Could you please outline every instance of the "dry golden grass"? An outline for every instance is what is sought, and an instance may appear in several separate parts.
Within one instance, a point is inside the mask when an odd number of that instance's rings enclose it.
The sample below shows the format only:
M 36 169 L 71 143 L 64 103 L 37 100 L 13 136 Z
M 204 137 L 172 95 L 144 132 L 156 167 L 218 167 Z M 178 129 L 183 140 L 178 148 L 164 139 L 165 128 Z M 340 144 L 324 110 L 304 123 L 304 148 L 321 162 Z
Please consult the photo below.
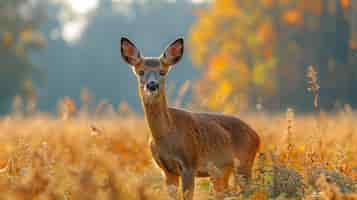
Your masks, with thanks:
M 120 199 L 126 200 L 135 199 L 168 199 L 164 186 L 160 170 L 153 164 L 148 146 L 149 132 L 143 119 L 139 117 L 126 117 L 114 116 L 95 120 L 82 117 L 64 120 L 40 115 L 26 118 L 6 117 L 0 120 L 0 187 L 0 200 L 35 199 L 59 199 L 63 200 L 76 199 L 86 200 L 93 199 L 99 200 Z M 257 158 L 255 165 L 254 179 L 245 193 L 239 193 L 239 188 L 233 188 L 227 194 L 227 199 L 265 199 L 272 198 L 283 199 L 287 198 L 300 199 L 357 199 L 356 187 L 357 173 L 357 132 L 356 115 L 348 109 L 332 115 L 322 113 L 317 119 L 311 115 L 294 115 L 292 110 L 285 114 L 271 116 L 263 113 L 245 115 L 241 117 L 254 127 L 262 138 L 261 152 Z M 213 198 L 212 187 L 208 180 L 200 179 L 197 183 L 195 195 L 196 199 L 209 199 Z

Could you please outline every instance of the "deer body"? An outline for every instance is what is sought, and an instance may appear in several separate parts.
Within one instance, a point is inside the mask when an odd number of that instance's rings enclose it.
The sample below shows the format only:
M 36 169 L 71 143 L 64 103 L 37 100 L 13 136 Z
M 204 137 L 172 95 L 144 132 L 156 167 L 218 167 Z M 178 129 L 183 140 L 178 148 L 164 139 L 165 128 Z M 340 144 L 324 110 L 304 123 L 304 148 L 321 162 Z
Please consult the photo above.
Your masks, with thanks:
M 183 40 L 177 40 L 169 46 L 161 57 L 156 60 L 152 58 L 145 59 L 141 58 L 139 53 L 134 45 L 124 37 L 121 46 L 123 58 L 130 64 L 134 66 L 135 73 L 139 74 L 139 91 L 143 106 L 147 122 L 152 134 L 152 138 L 150 146 L 154 160 L 163 171 L 165 176 L 170 197 L 177 198 L 177 189 L 181 177 L 183 197 L 185 200 L 189 200 L 193 199 L 194 186 L 194 177 L 210 177 L 214 185 L 214 189 L 218 192 L 219 198 L 223 198 L 222 193 L 228 186 L 228 180 L 233 171 L 247 178 L 251 177 L 251 171 L 255 156 L 258 150 L 260 141 L 259 137 L 254 130 L 250 128 L 247 124 L 235 117 L 226 115 L 207 113 L 196 113 L 180 109 L 168 107 L 165 92 L 165 81 L 156 74 L 156 80 L 154 72 L 166 75 L 171 65 L 175 64 L 183 54 Z M 235 160 L 239 160 L 239 166 L 235 166 Z

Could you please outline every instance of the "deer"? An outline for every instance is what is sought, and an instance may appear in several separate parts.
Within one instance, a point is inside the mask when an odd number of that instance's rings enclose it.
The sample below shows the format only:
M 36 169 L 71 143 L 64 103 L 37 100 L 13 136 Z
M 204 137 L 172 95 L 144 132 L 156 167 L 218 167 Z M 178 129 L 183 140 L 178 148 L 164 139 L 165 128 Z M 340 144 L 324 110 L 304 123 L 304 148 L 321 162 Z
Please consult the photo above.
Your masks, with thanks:
M 260 138 L 256 132 L 246 123 L 234 116 L 215 113 L 200 113 L 172 107 L 168 106 L 165 88 L 167 73 L 182 59 L 184 52 L 184 38 L 179 38 L 170 43 L 159 57 L 144 57 L 131 40 L 123 36 L 120 43 L 121 57 L 132 69 L 137 78 L 139 94 L 143 108 L 146 121 L 151 134 L 149 143 L 152 156 L 154 161 L 163 173 L 164 178 L 170 199 L 178 199 L 183 197 L 184 200 L 192 200 L 194 195 L 195 181 L 195 177 L 209 177 L 213 184 L 213 188 L 219 199 L 224 199 L 224 192 L 228 189 L 229 177 L 236 172 L 239 176 L 250 180 L 252 173 L 252 168 L 260 143 Z M 182 190 L 179 194 L 179 185 L 181 181 Z M 239 163 L 238 166 L 235 164 L 238 159 Z

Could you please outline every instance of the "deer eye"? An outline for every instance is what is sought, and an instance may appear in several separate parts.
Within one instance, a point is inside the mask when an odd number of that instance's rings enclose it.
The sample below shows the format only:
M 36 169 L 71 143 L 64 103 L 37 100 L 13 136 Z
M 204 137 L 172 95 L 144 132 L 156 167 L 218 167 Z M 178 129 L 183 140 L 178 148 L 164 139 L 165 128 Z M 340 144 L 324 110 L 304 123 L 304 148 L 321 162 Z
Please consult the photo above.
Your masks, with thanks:
M 143 76 L 144 75 L 144 71 L 142 70 L 141 69 L 138 73 L 139 76 Z
M 165 71 L 161 71 L 158 73 L 162 76 L 163 76 L 167 73 Z

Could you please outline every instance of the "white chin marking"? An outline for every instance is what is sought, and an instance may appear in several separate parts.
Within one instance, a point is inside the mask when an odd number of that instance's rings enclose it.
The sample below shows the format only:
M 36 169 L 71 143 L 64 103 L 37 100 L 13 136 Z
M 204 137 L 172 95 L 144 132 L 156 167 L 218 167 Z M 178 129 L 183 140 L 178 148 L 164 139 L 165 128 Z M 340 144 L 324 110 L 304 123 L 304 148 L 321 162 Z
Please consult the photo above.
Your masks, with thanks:
M 143 93 L 145 94 L 145 98 L 150 101 L 151 101 L 157 96 L 158 92 L 158 91 L 151 92 L 147 90 Z

